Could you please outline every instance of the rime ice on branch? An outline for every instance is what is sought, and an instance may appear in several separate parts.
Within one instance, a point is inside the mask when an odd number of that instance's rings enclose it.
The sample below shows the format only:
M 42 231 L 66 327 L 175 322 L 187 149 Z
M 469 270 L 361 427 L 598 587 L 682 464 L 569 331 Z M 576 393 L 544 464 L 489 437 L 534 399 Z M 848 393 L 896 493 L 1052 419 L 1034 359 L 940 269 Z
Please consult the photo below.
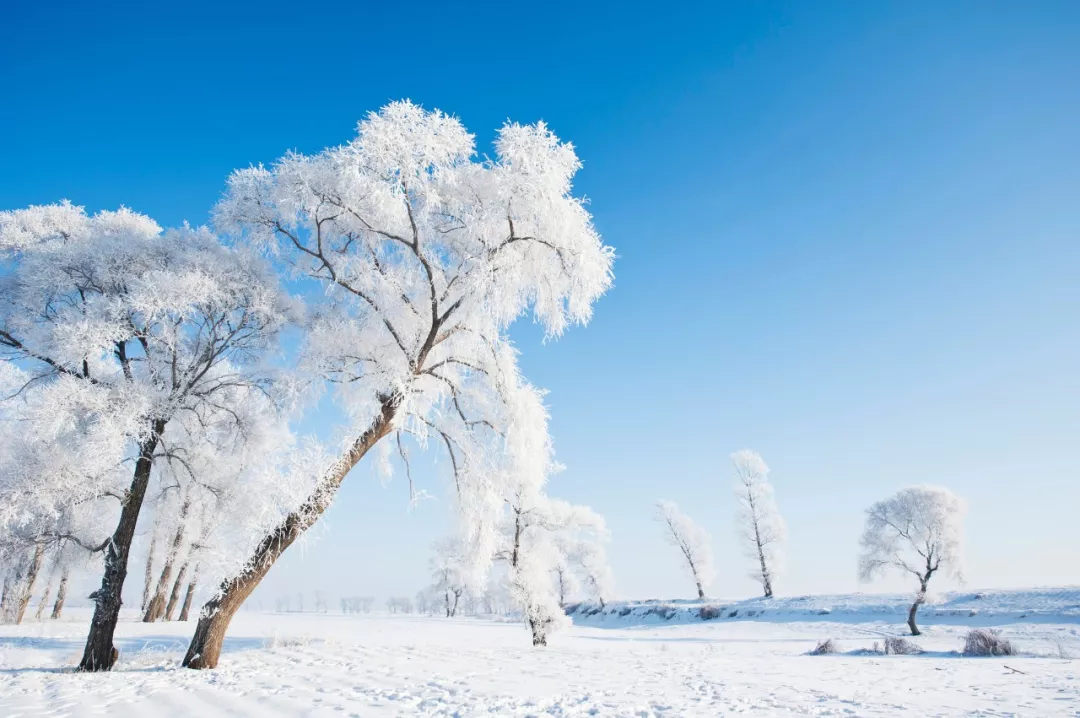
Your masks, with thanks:
M 112 643 L 132 540 L 155 462 L 164 454 L 177 459 L 163 437 L 178 416 L 204 422 L 215 416 L 230 421 L 233 414 L 221 408 L 243 402 L 245 394 L 269 392 L 270 382 L 258 359 L 291 313 L 291 302 L 279 292 L 277 278 L 259 258 L 247 250 L 225 248 L 208 230 L 185 228 L 163 232 L 151 219 L 125 209 L 88 216 L 81 208 L 66 203 L 0 213 L 0 249 L 6 269 L 0 289 L 0 351 L 27 376 L 18 396 L 31 391 L 24 408 L 65 434 L 64 448 L 56 461 L 27 441 L 20 448 L 46 469 L 37 475 L 14 472 L 5 497 L 32 496 L 34 513 L 111 495 L 120 502 L 119 518 L 112 533 L 96 550 L 104 553 L 104 574 L 100 589 L 94 593 L 95 612 L 80 669 L 108 670 L 117 656 Z M 127 471 L 128 480 L 117 492 L 116 471 Z M 0 510 L 1 519 L 13 505 L 6 501 Z
M 217 596 L 206 605 L 184 664 L 193 667 L 214 667 L 230 618 L 281 554 L 325 511 L 348 472 L 373 446 L 406 432 L 422 444 L 431 440 L 449 455 L 459 495 L 490 494 L 491 474 L 506 471 L 507 462 L 516 463 L 514 470 L 547 472 L 547 455 L 528 445 L 524 454 L 506 445 L 515 414 L 507 409 L 513 393 L 533 391 L 521 377 L 506 331 L 513 320 L 529 312 L 551 338 L 590 318 L 593 303 L 611 284 L 613 251 L 602 243 L 581 200 L 571 194 L 572 179 L 580 165 L 572 146 L 559 141 L 545 125 L 507 124 L 499 131 L 493 160 L 476 158 L 473 138 L 455 118 L 400 101 L 366 117 L 353 141 L 311 156 L 290 153 L 269 168 L 256 167 L 234 173 L 214 217 L 219 228 L 241 235 L 282 259 L 297 276 L 320 283 L 325 293 L 304 344 L 305 367 L 327 378 L 350 418 L 349 438 L 335 462 L 318 475 L 318 485 L 302 506 L 266 535 L 237 576 L 223 582 Z
M 711 536 L 688 516 L 680 511 L 677 505 L 670 501 L 658 501 L 656 505 L 656 519 L 663 527 L 666 540 L 680 551 L 695 585 L 699 599 L 705 599 L 705 589 L 715 577 Z
M 733 453 L 731 458 L 735 467 L 736 477 L 735 493 L 739 506 L 736 518 L 737 529 L 747 557 L 755 563 L 749 575 L 761 583 L 765 598 L 773 597 L 773 585 L 781 563 L 783 546 L 786 536 L 786 526 L 776 505 L 773 488 L 768 476 L 769 469 L 759 454 L 750 450 L 743 450 Z
M 908 625 L 913 636 L 921 634 L 915 620 L 918 609 L 925 600 L 929 581 L 939 571 L 958 579 L 962 577 L 963 519 L 966 513 L 966 502 L 948 489 L 927 486 L 905 488 L 888 499 L 876 503 L 868 509 L 865 527 L 860 543 L 859 580 L 868 581 L 891 570 L 912 575 L 918 583 L 918 589 L 908 616 Z

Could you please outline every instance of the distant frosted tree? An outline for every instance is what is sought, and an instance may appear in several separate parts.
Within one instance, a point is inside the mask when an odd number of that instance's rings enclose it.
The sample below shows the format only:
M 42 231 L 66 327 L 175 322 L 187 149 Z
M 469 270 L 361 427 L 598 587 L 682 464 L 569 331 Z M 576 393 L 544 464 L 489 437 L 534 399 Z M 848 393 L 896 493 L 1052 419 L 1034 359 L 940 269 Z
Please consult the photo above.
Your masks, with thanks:
M 773 584 L 782 559 L 783 544 L 786 537 L 786 526 L 775 502 L 773 487 L 768 477 L 769 469 L 759 454 L 746 448 L 731 455 L 736 475 L 735 491 L 738 502 L 736 522 L 740 538 L 747 556 L 756 563 L 749 576 L 761 582 L 765 598 L 773 597 Z
M 456 615 L 461 597 L 467 589 L 467 559 L 464 548 L 456 538 L 447 538 L 436 542 L 434 546 L 434 555 L 431 561 L 431 565 L 433 582 L 427 591 L 422 593 L 436 598 L 437 603 L 442 606 L 448 618 Z M 418 608 L 420 612 L 425 612 L 426 608 Z
M 909 611 L 908 622 L 912 635 L 920 635 L 916 622 L 916 613 L 925 600 L 929 581 L 939 571 L 957 578 L 962 578 L 962 555 L 963 521 L 966 511 L 966 503 L 946 488 L 919 486 L 903 489 L 890 498 L 876 503 L 867 510 L 866 525 L 860 542 L 859 575 L 861 581 L 869 581 L 888 571 L 897 571 L 912 575 L 918 583 L 916 597 Z
M 593 579 L 598 585 L 588 587 L 598 593 L 609 590 L 610 574 L 603 547 L 607 537 L 607 529 L 602 517 L 591 509 L 548 497 L 534 487 L 522 486 L 516 494 L 507 499 L 507 511 L 499 521 L 496 559 L 505 566 L 508 592 L 512 600 L 522 612 L 532 635 L 533 645 L 544 647 L 550 634 L 569 623 L 562 609 L 564 591 Z
M 656 519 L 664 527 L 665 537 L 669 543 L 678 548 L 684 559 L 697 589 L 699 599 L 705 599 L 705 587 L 711 584 L 715 577 L 711 536 L 688 516 L 681 512 L 676 504 L 670 501 L 658 501 L 656 505 Z

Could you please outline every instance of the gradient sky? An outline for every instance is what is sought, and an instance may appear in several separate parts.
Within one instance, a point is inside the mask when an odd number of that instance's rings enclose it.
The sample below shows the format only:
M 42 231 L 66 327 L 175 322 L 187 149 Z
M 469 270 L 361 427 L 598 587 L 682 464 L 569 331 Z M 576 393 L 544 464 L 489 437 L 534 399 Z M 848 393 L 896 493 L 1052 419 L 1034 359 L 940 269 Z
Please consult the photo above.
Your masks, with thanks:
M 756 592 L 734 540 L 731 451 L 750 446 L 766 457 L 790 531 L 788 570 L 776 585 L 779 594 L 856 591 L 855 558 L 864 507 L 907 484 L 945 484 L 969 499 L 967 583 L 977 587 L 1080 583 L 1080 281 L 1080 3 L 947 3 L 499 3 L 458 11 L 445 3 L 272 3 L 18 3 L 7 6 L 0 32 L 0 209 L 68 199 L 94 210 L 125 204 L 166 224 L 203 223 L 233 168 L 348 141 L 363 113 L 402 97 L 458 115 L 485 149 L 501 122 L 546 120 L 584 159 L 576 188 L 590 198 L 597 227 L 618 252 L 615 287 L 596 307 L 595 322 L 545 346 L 532 325 L 514 327 L 527 376 L 549 390 L 553 435 L 565 471 L 551 481 L 551 494 L 591 505 L 607 517 L 614 538 L 609 551 L 621 596 L 690 596 L 691 585 L 651 518 L 653 501 L 670 497 L 713 533 L 719 573 L 711 593 L 735 598 Z M 277 565 L 258 594 L 269 604 L 278 593 L 321 589 L 334 594 L 411 595 L 427 582 L 428 545 L 447 527 L 446 504 L 435 499 L 409 511 L 404 481 L 382 486 L 364 465 L 356 469 L 314 539 Z M 444 465 L 421 471 L 432 493 L 445 496 Z M 329 416 L 315 416 L 308 425 L 326 432 Z M 902 587 L 887 581 L 862 591 Z

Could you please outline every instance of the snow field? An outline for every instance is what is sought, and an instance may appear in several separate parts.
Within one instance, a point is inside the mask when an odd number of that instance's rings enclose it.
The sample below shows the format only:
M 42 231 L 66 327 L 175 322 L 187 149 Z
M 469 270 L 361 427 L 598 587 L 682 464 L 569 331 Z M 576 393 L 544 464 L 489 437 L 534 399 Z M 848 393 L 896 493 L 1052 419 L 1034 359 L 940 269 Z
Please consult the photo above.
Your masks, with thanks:
M 466 617 L 454 619 L 412 615 L 240 614 L 236 618 L 218 671 L 195 672 L 177 667 L 193 624 L 122 621 L 116 635 L 123 656 L 112 674 L 73 674 L 87 629 L 88 612 L 73 609 L 70 620 L 0 627 L 0 716 L 494 716 L 707 716 L 730 715 L 1080 715 L 1080 662 L 1060 656 L 1080 656 L 1080 621 L 1002 622 L 997 627 L 1025 653 L 1020 657 L 979 659 L 956 656 L 970 619 L 933 625 L 916 641 L 929 653 L 922 656 L 851 655 L 888 635 L 903 634 L 896 620 L 837 621 L 831 616 L 783 620 L 725 620 L 668 625 L 574 626 L 554 636 L 546 649 L 531 648 L 528 632 L 521 624 Z M 820 639 L 836 638 L 845 654 L 815 657 L 805 655 Z

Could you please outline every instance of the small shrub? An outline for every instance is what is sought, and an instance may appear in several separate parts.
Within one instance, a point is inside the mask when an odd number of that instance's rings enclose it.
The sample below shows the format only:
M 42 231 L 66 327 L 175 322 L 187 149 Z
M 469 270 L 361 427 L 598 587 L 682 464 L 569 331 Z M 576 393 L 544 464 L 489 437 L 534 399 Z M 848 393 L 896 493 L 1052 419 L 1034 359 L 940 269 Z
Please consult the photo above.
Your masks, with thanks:
M 833 655 L 840 652 L 839 645 L 832 639 L 826 639 L 826 640 L 819 642 L 815 648 L 808 653 L 808 655 L 818 656 L 821 655 Z
M 703 605 L 699 611 L 699 618 L 702 620 L 713 620 L 722 617 L 723 608 L 712 605 Z
M 1006 639 L 1001 638 L 998 631 L 990 629 L 973 629 L 966 635 L 963 656 L 1009 656 L 1016 655 L 1016 650 L 1012 643 Z
M 922 649 L 918 645 L 911 641 L 900 637 L 887 637 L 884 641 L 884 652 L 888 655 L 917 655 L 922 653 Z

